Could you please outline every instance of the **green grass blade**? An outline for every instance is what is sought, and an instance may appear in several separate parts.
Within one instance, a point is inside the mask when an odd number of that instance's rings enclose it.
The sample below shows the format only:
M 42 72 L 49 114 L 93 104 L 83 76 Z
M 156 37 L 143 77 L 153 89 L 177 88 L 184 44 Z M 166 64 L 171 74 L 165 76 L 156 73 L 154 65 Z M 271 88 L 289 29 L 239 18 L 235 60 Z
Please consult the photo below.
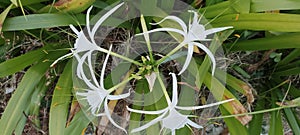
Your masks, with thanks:
M 281 115 L 281 111 L 279 110 L 280 111 L 275 111 L 271 112 L 270 127 L 269 131 L 269 135 L 283 135 L 283 128 Z M 276 103 L 274 103 L 278 100 L 277 99 L 275 95 L 275 93 L 271 93 L 272 104 L 272 108 L 275 108 L 276 107 Z
M 80 110 L 74 117 L 71 122 L 68 126 L 69 127 L 65 128 L 65 132 L 64 130 L 65 135 L 81 135 L 85 134 L 83 132 L 86 128 L 90 122 L 88 118 L 86 116 L 82 110 Z
M 26 117 L 25 116 L 25 115 L 30 116 L 32 116 L 31 117 L 30 121 L 33 123 L 31 123 L 36 129 L 40 129 L 40 123 L 39 119 L 40 107 L 41 101 L 45 94 L 46 90 L 48 90 L 48 86 L 46 84 L 46 80 L 45 76 L 44 76 L 36 87 L 34 91 L 30 97 L 31 101 L 29 105 L 25 110 L 23 115 L 21 117 L 14 132 L 17 135 L 21 135 L 24 129 L 24 127 L 26 123 L 27 119 L 30 119 Z
M 3 77 L 10 75 L 19 71 L 40 60 L 41 59 L 48 54 L 46 54 L 47 50 L 53 49 L 51 45 L 48 45 L 44 47 L 37 50 L 32 51 L 25 54 L 12 59 L 6 61 L 2 63 L 0 63 L 0 78 Z M 17 65 L 19 66 L 16 66 Z
M 138 113 L 131 112 L 130 114 L 130 118 L 129 131 L 128 129 L 129 133 L 132 129 L 140 127 L 140 121 L 142 117 L 142 114 Z M 143 94 L 146 87 L 147 89 L 148 87 L 148 85 L 146 79 L 140 79 L 142 80 L 137 80 L 135 91 L 136 92 L 139 94 Z M 141 96 L 134 96 L 133 101 L 142 101 L 143 99 L 143 97 Z M 132 105 L 132 108 L 135 109 L 142 110 L 143 108 L 142 106 L 134 105 Z M 139 133 L 133 133 L 131 134 L 138 135 L 139 135 Z
M 23 78 L 18 87 L 9 101 L 7 106 L 0 120 L 0 128 L 1 126 L 0 134 L 3 135 L 11 135 L 14 130 L 16 126 L 22 115 L 22 113 L 27 107 L 28 109 L 28 104 L 30 103 L 30 99 L 28 99 L 34 90 L 34 88 L 40 81 L 40 80 L 44 75 L 47 70 L 48 70 L 51 63 L 50 61 L 42 62 L 45 60 L 43 60 L 38 63 L 30 68 L 26 73 Z M 66 52 L 62 52 L 58 51 L 50 54 L 45 57 L 44 59 L 56 59 L 65 53 Z
M 230 135 L 248 135 L 248 133 L 246 127 L 242 125 L 239 121 L 234 118 L 224 118 L 224 120 L 226 124 L 229 129 Z M 221 111 L 223 116 L 224 115 L 228 115 L 232 114 L 230 113 L 222 106 L 220 106 L 219 108 Z
M 288 64 L 295 59 L 299 57 L 297 56 L 300 56 L 300 48 L 296 49 L 295 49 L 292 51 L 284 58 L 278 63 L 278 66 L 286 66 L 284 65 Z
M 231 3 L 231 5 L 233 8 L 234 9 L 239 13 L 248 13 L 250 12 L 250 8 L 251 0 L 229 0 Z
M 260 12 L 264 11 L 281 10 L 287 10 L 300 9 L 300 1 L 294 0 L 251 0 L 251 12 Z
M 77 25 L 80 24 L 85 24 L 85 15 L 81 14 L 77 14 L 76 16 L 73 16 L 65 14 L 32 14 L 30 15 L 13 17 L 11 18 L 7 18 L 3 25 L 3 31 L 12 31 L 29 29 L 46 28 L 57 27 L 64 26 L 68 26 L 71 24 Z
M 204 13 L 205 18 L 209 19 L 211 18 L 215 18 L 217 16 L 222 15 L 233 14 L 237 13 L 235 9 L 231 7 L 231 2 L 229 1 L 225 1 L 223 2 L 209 6 L 202 8 L 198 11 L 201 13 Z
M 3 25 L 8 13 L 13 6 L 12 4 L 6 8 L 0 15 L 0 32 L 2 32 Z
M 235 30 L 265 30 L 269 31 L 286 32 L 300 32 L 300 15 L 294 14 L 283 14 L 267 13 L 263 14 L 259 13 L 250 13 L 248 14 L 231 14 L 223 16 L 220 17 L 216 19 L 211 23 L 214 27 L 233 26 Z
M 300 67 L 296 67 L 292 68 L 282 71 L 275 72 L 273 75 L 276 76 L 284 76 L 299 75 L 300 73 Z
M 296 33 L 292 34 L 286 34 L 277 36 L 262 38 L 255 39 L 251 40 L 243 41 L 238 42 L 232 46 L 231 44 L 229 45 L 225 45 L 225 46 L 228 50 L 229 51 L 249 51 L 254 50 L 256 51 L 261 50 L 280 49 L 296 48 L 300 48 L 300 37 L 299 39 L 300 34 L 299 33 Z
M 59 79 L 54 90 L 50 109 L 49 130 L 49 134 L 52 135 L 57 135 L 61 134 L 62 135 L 64 134 L 64 130 L 66 126 L 66 122 L 68 114 L 69 109 L 69 105 L 71 101 L 72 88 L 73 84 L 72 79 L 72 60 L 70 60 L 65 67 L 64 70 Z
M 262 130 L 262 126 L 263 118 L 264 113 L 259 113 L 261 114 L 257 114 L 253 115 L 253 117 L 249 124 L 248 133 L 250 135 L 260 135 Z M 257 111 L 265 109 L 265 99 L 261 98 L 260 97 L 257 101 L 256 108 L 255 106 L 255 111 Z
M 292 108 L 286 108 L 284 109 L 283 109 L 285 116 L 285 117 L 288 122 L 290 127 L 295 135 L 296 135 L 300 134 L 300 126 L 298 124 L 297 119 L 293 112 L 292 113 Z M 277 94 L 278 98 L 282 101 L 284 97 L 283 96 L 284 94 L 279 91 L 277 91 Z

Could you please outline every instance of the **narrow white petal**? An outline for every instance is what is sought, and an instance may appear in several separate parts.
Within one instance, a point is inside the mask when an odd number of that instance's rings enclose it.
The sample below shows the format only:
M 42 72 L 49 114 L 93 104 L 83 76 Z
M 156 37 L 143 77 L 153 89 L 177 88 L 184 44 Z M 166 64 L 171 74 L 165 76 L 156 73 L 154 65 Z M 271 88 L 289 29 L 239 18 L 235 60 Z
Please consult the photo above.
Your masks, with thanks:
M 189 25 L 190 23 L 189 29 L 190 31 L 193 25 L 199 25 L 198 17 L 198 13 L 192 10 L 188 10 L 188 12 L 193 13 L 194 13 L 193 22 L 191 23 L 190 21 Z
M 91 30 L 90 25 L 90 13 L 93 7 L 92 5 L 87 11 L 86 18 L 86 25 L 89 37 L 92 38 Z
M 83 65 L 85 58 L 90 54 L 87 53 L 83 55 L 81 59 L 84 59 L 80 61 L 79 60 L 78 67 L 77 68 L 81 71 L 78 71 L 82 74 L 80 74 L 82 78 L 82 79 L 90 89 L 96 90 L 100 88 L 98 87 L 97 87 L 93 84 L 92 84 L 88 78 L 87 78 L 83 69 Z
M 100 86 L 97 79 L 96 80 L 95 72 L 92 65 L 92 61 L 91 58 L 92 60 L 91 56 L 92 58 L 92 53 L 93 51 L 92 50 L 87 53 L 89 53 L 87 59 L 88 57 L 88 65 L 92 79 L 93 79 L 94 83 L 96 86 L 96 87 L 100 87 Z
M 101 116 L 105 116 L 107 114 L 103 113 L 97 113 L 99 114 L 95 113 L 93 115 L 98 117 Z
M 124 93 L 126 94 L 116 95 L 109 95 L 106 97 L 110 100 L 117 100 L 126 98 L 130 96 L 130 93 Z
M 156 118 L 144 125 L 138 128 L 133 129 L 131 132 L 132 133 L 141 131 L 149 127 L 158 122 L 162 120 L 162 118 L 167 114 L 167 110 L 166 112 Z
M 96 32 L 100 26 L 100 24 L 101 26 L 103 22 L 111 15 L 119 8 L 125 3 L 123 2 L 119 4 L 110 10 L 99 19 L 94 26 L 92 30 L 91 38 L 93 42 L 94 44 L 95 42 L 94 37 Z
M 138 110 L 130 108 L 127 106 L 126 107 L 128 111 L 142 114 L 148 114 L 153 115 L 160 114 L 167 111 L 168 108 L 162 109 L 163 110 L 152 111 L 148 111 Z
M 107 117 L 114 126 L 122 130 L 127 134 L 127 132 L 124 128 L 120 126 L 116 123 L 115 122 L 112 118 L 107 104 L 108 104 L 107 97 L 104 102 L 104 107 L 105 113 Z
M 73 55 L 73 53 L 69 53 L 67 54 L 62 56 L 55 60 L 50 66 L 51 67 L 53 67 L 57 62 L 58 64 L 58 60 L 59 61 L 66 58 L 67 57 L 68 57 Z
M 178 106 L 174 107 L 177 109 L 186 110 L 194 110 L 206 108 L 219 105 L 222 104 L 235 100 L 236 99 L 230 99 L 228 100 L 221 101 L 214 103 L 208 104 L 200 106 L 196 106 L 184 107 Z
M 71 24 L 70 26 L 69 24 L 69 26 L 74 33 L 78 36 L 80 32 Z
M 156 23 L 151 23 L 149 24 L 156 25 L 157 25 L 168 19 L 171 20 L 175 21 L 176 22 L 181 26 L 183 31 L 186 33 L 187 33 L 187 27 L 184 21 L 183 21 L 179 18 L 175 16 L 168 16 L 166 17 L 160 21 Z
M 175 74 L 174 73 L 170 73 L 172 76 L 172 88 L 173 86 L 172 95 L 172 106 L 176 106 L 176 105 L 178 102 L 178 92 L 177 79 Z
M 216 61 L 213 54 L 207 47 L 202 44 L 195 42 L 193 42 L 194 44 L 200 48 L 205 52 L 206 52 L 206 53 L 210 58 L 213 66 L 212 69 L 212 74 L 213 76 L 216 68 Z
M 178 75 L 180 75 L 187 69 L 192 58 L 194 46 L 193 47 L 192 43 L 188 43 L 188 51 L 186 59 L 184 64 L 181 70 Z
M 231 26 L 227 27 L 223 27 L 217 28 L 213 28 L 206 30 L 205 31 L 205 35 L 209 35 L 214 33 L 222 31 L 233 28 L 234 27 Z
M 178 29 L 172 28 L 157 28 L 143 33 L 136 34 L 136 36 L 145 35 L 143 34 L 148 34 L 156 32 L 164 31 L 169 32 L 175 32 L 180 34 L 184 36 L 187 34 L 183 31 Z
M 199 129 L 204 127 L 200 125 L 199 125 L 196 123 L 188 119 L 187 122 L 189 125 L 193 127 Z
M 103 89 L 104 87 L 104 78 L 105 70 L 108 60 L 112 47 L 112 44 L 109 49 L 109 51 L 103 63 L 103 66 L 101 71 L 100 80 L 100 85 Z

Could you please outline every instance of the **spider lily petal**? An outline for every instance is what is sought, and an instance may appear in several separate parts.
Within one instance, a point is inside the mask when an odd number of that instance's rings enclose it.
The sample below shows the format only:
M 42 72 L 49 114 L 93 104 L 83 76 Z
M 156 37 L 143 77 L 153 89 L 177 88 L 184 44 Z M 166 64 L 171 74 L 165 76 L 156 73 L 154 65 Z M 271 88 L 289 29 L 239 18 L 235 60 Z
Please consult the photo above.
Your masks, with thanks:
M 127 131 L 122 127 L 117 124 L 112 118 L 110 113 L 110 109 L 109 109 L 107 104 L 108 104 L 107 98 L 106 100 L 105 98 L 104 104 L 104 108 L 106 116 L 113 125 L 118 128 L 122 130 L 127 134 Z
M 215 71 L 216 65 L 216 61 L 213 54 L 207 47 L 200 43 L 194 42 L 193 41 L 194 45 L 195 45 L 202 49 L 205 53 L 206 51 L 206 53 L 209 57 L 212 63 L 212 74 L 213 76 Z
M 156 32 L 166 31 L 170 32 L 174 32 L 178 33 L 182 35 L 186 35 L 185 34 L 182 30 L 180 30 L 173 28 L 159 28 L 151 30 L 150 30 L 146 32 L 142 33 L 136 34 L 136 36 L 145 35 L 143 34 L 148 34 Z
M 165 111 L 164 113 L 151 121 L 144 125 L 140 127 L 134 129 L 130 132 L 133 133 L 138 132 L 143 130 L 147 128 L 160 121 L 161 121 L 161 120 L 168 112 L 169 111 Z
M 188 46 L 188 51 L 186 59 L 184 64 L 181 70 L 178 74 L 179 75 L 180 75 L 187 69 L 190 62 L 192 58 L 194 46 L 193 47 L 192 43 L 189 43 Z
M 187 118 L 187 123 L 191 126 L 198 129 L 203 128 L 203 126 L 199 125 L 196 123 L 188 119 Z
M 194 110 L 206 108 L 219 105 L 229 102 L 234 100 L 236 99 L 227 99 L 229 100 L 225 100 L 214 103 L 209 104 L 200 106 L 185 107 L 178 106 L 174 107 L 177 109 L 186 110 Z
M 183 22 L 185 21 L 183 21 L 179 18 L 175 16 L 168 16 L 166 17 L 162 20 L 156 23 L 151 23 L 149 24 L 156 25 L 157 25 L 163 22 L 168 19 L 171 20 L 172 20 L 178 23 L 186 34 L 187 32 L 187 27 L 185 23 Z
M 138 110 L 130 108 L 127 106 L 127 110 L 131 112 L 140 113 L 145 114 L 149 114 L 153 115 L 160 114 L 166 111 L 168 108 L 162 109 L 163 110 L 152 111 L 148 111 Z
M 206 29 L 204 33 L 206 34 L 204 35 L 208 35 L 219 32 L 229 29 L 234 28 L 231 26 L 226 27 L 214 28 L 212 28 L 207 30 Z
M 111 100 L 117 100 L 126 98 L 130 96 L 130 92 L 127 93 L 119 95 L 108 95 L 107 98 Z

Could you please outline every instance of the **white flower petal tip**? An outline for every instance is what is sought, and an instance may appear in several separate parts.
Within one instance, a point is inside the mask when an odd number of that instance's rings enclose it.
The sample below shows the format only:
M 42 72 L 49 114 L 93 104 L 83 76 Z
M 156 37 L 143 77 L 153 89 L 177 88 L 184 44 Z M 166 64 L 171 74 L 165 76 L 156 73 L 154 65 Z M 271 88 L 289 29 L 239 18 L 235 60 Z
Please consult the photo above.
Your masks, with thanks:
M 157 76 L 158 75 L 154 72 L 150 72 L 152 73 L 150 74 L 145 75 L 146 80 L 147 80 L 150 92 L 152 92 L 154 86 Z

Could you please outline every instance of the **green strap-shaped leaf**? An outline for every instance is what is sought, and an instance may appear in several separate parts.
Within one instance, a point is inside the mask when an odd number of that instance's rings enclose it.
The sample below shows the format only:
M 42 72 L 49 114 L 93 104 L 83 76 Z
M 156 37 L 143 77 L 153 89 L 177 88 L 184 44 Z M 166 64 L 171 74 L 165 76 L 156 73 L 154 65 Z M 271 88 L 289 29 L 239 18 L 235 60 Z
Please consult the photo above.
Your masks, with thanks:
M 300 1 L 296 0 L 251 0 L 251 12 L 260 12 L 264 11 L 279 10 L 287 10 L 300 9 Z
M 30 102 L 30 96 L 34 90 L 34 87 L 39 83 L 41 78 L 42 78 L 47 70 L 48 70 L 51 63 L 50 61 L 45 61 L 44 63 L 44 59 L 52 59 L 52 60 L 56 59 L 65 53 L 65 51 L 56 51 L 48 55 L 36 64 L 29 69 L 24 76 L 18 87 L 9 101 L 7 106 L 0 120 L 0 128 L 1 126 L 0 134 L 3 135 L 11 135 L 14 130 L 16 127 L 18 122 L 23 114 L 23 112 L 28 106 Z
M 47 55 L 47 51 L 48 51 L 54 48 L 53 47 L 52 45 L 46 45 L 46 46 L 37 50 L 29 52 L 25 54 L 12 59 L 6 61 L 2 63 L 0 63 L 0 78 L 3 77 L 10 75 L 19 71 L 40 60 L 41 59 L 45 56 Z
M 0 33 L 2 31 L 3 25 L 4 22 L 6 18 L 8 13 L 12 7 L 13 5 L 12 4 L 6 8 L 0 15 Z
M 281 111 L 274 111 L 272 112 L 271 113 L 270 126 L 269 131 L 269 135 L 283 135 L 283 127 L 282 122 Z M 275 93 L 272 92 L 271 95 L 271 100 L 272 108 L 275 108 L 276 106 L 276 101 L 278 100 L 275 94 Z
M 248 133 L 246 127 L 242 125 L 239 121 L 234 118 L 224 118 L 224 120 L 226 124 L 229 129 L 230 135 L 248 135 Z M 230 113 L 222 106 L 220 106 L 219 108 L 221 111 L 223 116 L 224 115 L 228 115 L 232 114 Z
M 253 115 L 253 117 L 249 124 L 249 126 L 248 131 L 249 135 L 260 135 L 262 130 L 262 126 L 263 118 L 264 113 L 259 113 L 261 114 L 257 114 Z M 259 111 L 265 109 L 265 99 L 260 99 L 260 97 L 257 101 L 256 108 L 255 106 L 255 111 Z
M 74 117 L 69 125 L 65 130 L 65 132 L 64 130 L 65 135 L 82 135 L 84 130 L 88 125 L 90 122 L 88 118 L 86 116 L 82 110 L 80 110 Z
M 72 60 L 69 60 L 69 61 L 65 67 L 64 70 L 59 79 L 54 90 L 50 110 L 49 129 L 49 131 L 50 135 L 62 135 L 64 134 L 64 130 L 66 126 L 66 122 L 68 114 L 69 109 L 69 105 L 71 101 L 72 88 L 73 84 L 72 77 Z
M 32 15 L 20 16 L 19 16 L 11 18 L 7 18 L 7 19 L 3 25 L 3 31 L 12 31 L 30 29 L 45 28 L 49 28 L 63 26 L 68 26 L 71 24 L 77 25 L 80 24 L 85 24 L 85 15 L 81 14 L 78 14 L 75 16 L 64 14 L 30 14 Z
M 279 13 L 281 14 L 273 13 L 267 13 L 261 14 L 263 13 L 250 13 L 248 14 L 231 14 L 223 16 L 220 17 L 216 19 L 211 23 L 214 27 L 233 26 L 235 30 L 265 30 L 269 31 L 288 32 L 299 32 L 300 30 L 300 15 L 292 14 L 287 14 Z
M 251 40 L 237 42 L 236 44 L 230 44 L 224 46 L 229 50 L 227 51 L 243 51 L 260 50 L 279 49 L 298 48 L 300 48 L 300 37 L 299 39 L 300 33 L 294 33 L 292 34 L 287 34 L 276 36 L 264 38 L 260 38 Z

